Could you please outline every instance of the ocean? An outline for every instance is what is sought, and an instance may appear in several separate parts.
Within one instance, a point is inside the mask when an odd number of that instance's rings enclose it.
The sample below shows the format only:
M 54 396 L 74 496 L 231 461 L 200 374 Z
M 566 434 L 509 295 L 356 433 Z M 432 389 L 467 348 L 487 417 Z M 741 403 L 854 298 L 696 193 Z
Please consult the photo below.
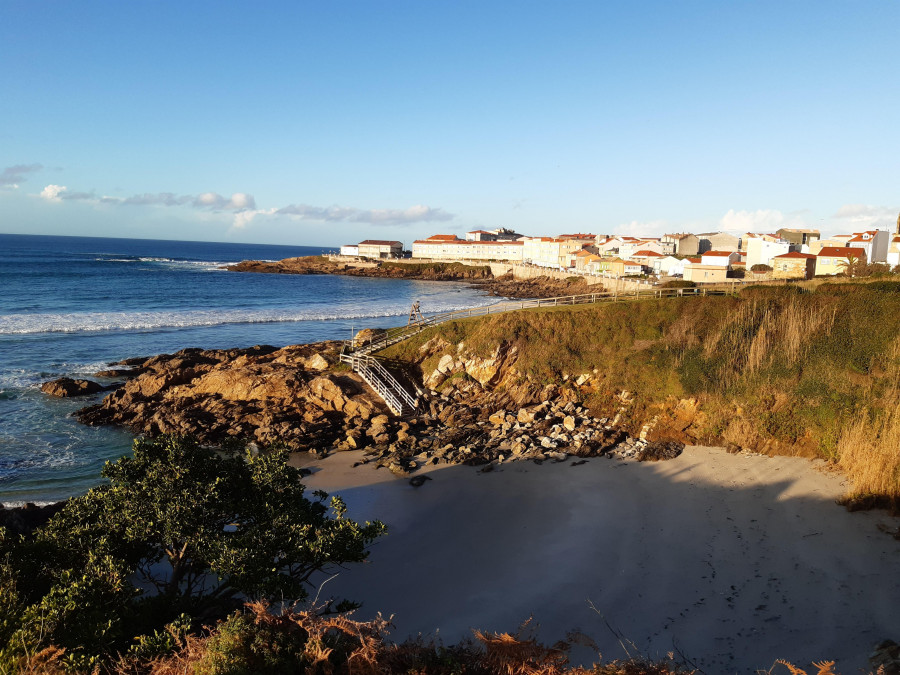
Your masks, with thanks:
M 284 275 L 225 272 L 221 266 L 247 259 L 278 260 L 287 257 L 320 254 L 327 249 L 312 247 L 0 234 L 0 502 L 8 506 L 27 502 L 48 503 L 82 493 L 100 482 L 99 473 L 105 461 L 128 454 L 133 435 L 118 428 L 82 426 L 71 417 L 73 411 L 102 399 L 102 395 L 59 400 L 41 393 L 40 383 L 60 377 L 89 377 L 115 360 L 173 352 L 186 347 L 225 348 L 269 344 L 279 346 L 331 339 L 346 339 L 363 327 L 402 325 L 412 302 L 418 300 L 425 314 L 488 304 L 497 301 L 464 283 L 436 282 L 318 275 Z

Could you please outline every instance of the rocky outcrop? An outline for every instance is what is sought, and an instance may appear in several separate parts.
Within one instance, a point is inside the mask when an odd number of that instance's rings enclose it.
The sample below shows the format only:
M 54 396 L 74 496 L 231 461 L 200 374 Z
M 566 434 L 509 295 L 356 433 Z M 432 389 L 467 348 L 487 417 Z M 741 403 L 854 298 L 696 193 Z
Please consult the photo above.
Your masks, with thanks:
M 468 281 L 494 278 L 488 265 L 465 265 L 458 263 L 423 263 L 412 260 L 404 261 L 390 261 L 353 265 L 335 262 L 321 256 L 289 258 L 278 261 L 246 261 L 225 267 L 227 271 L 286 274 L 331 274 L 368 277 L 433 280 L 438 281 Z
M 389 415 L 383 403 L 357 375 L 338 365 L 339 341 L 288 347 L 257 346 L 249 349 L 217 350 L 190 349 L 129 362 L 131 378 L 99 404 L 78 411 L 77 418 L 88 425 L 117 424 L 149 436 L 167 433 L 191 435 L 206 443 L 219 444 L 231 438 L 262 445 L 281 444 L 321 456 L 333 450 L 365 449 L 367 458 L 403 476 L 421 466 L 436 463 L 483 465 L 528 460 L 544 462 L 606 455 L 638 460 L 659 459 L 677 456 L 682 446 L 629 437 L 612 419 L 596 416 L 578 403 L 572 389 L 550 384 L 539 386 L 522 379 L 513 366 L 517 349 L 502 344 L 485 358 L 436 338 L 419 348 L 422 359 L 443 353 L 435 370 L 426 377 L 418 411 L 406 420 Z
M 43 506 L 39 506 L 29 502 L 19 507 L 5 507 L 0 503 L 0 527 L 6 528 L 10 534 L 29 534 L 46 523 L 65 506 L 66 502 L 62 501 Z
M 238 438 L 267 445 L 282 443 L 293 449 L 323 451 L 344 437 L 345 428 L 363 427 L 373 417 L 383 412 L 384 407 L 356 375 L 333 369 L 341 343 L 332 342 L 281 348 L 262 346 L 241 350 L 210 350 L 188 349 L 172 354 L 159 355 L 132 365 L 134 376 L 101 403 L 78 411 L 75 417 L 89 425 L 116 424 L 150 436 L 166 433 L 189 434 L 204 442 L 219 443 L 229 438 Z
M 537 298 L 548 298 L 581 294 L 603 292 L 602 287 L 595 285 L 591 286 L 582 278 L 574 276 L 570 279 L 558 279 L 547 277 L 538 277 L 527 279 L 516 279 L 509 273 L 505 276 L 483 281 L 477 282 L 477 286 L 491 295 L 500 297 L 520 299 Z
M 41 387 L 41 391 L 49 395 L 57 397 L 73 397 L 90 395 L 101 392 L 109 388 L 94 381 L 64 377 L 43 383 Z
M 547 277 L 539 277 L 528 279 L 514 279 L 511 274 L 495 279 L 488 265 L 466 265 L 458 263 L 422 263 L 415 260 L 394 261 L 360 264 L 356 265 L 334 262 L 323 256 L 290 258 L 279 261 L 246 261 L 226 267 L 227 271 L 284 274 L 329 274 L 383 278 L 418 279 L 436 281 L 467 281 L 489 295 L 507 298 L 546 298 L 602 291 L 599 286 L 590 286 L 582 278 L 558 279 Z

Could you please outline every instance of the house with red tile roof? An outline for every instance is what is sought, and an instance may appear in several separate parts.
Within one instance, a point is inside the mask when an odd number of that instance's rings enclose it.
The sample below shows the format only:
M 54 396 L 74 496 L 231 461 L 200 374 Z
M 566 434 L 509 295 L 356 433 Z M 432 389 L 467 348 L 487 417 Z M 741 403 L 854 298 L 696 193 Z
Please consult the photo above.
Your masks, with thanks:
M 816 263 L 817 257 L 811 254 L 794 251 L 775 256 L 772 260 L 772 279 L 812 279 L 816 272 Z
M 860 248 L 827 246 L 822 248 L 816 256 L 815 276 L 824 276 L 844 274 L 852 262 L 866 261 L 866 254 L 864 249 Z

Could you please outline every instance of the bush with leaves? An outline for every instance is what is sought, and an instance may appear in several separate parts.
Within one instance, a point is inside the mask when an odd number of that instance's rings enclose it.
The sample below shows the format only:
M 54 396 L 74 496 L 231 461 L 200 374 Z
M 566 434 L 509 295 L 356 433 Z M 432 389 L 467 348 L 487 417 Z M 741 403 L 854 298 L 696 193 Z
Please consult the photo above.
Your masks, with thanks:
M 299 470 L 287 465 L 285 451 L 274 451 L 253 456 L 236 449 L 208 449 L 187 438 L 136 439 L 133 455 L 106 465 L 102 473 L 110 482 L 74 499 L 31 539 L 0 537 L 0 572 L 11 591 L 2 595 L 0 626 L 7 653 L 20 648 L 33 649 L 52 644 L 90 655 L 110 655 L 126 649 L 141 635 L 153 633 L 184 614 L 199 622 L 222 618 L 247 599 L 305 599 L 313 574 L 367 558 L 367 546 L 385 530 L 381 522 L 360 524 L 346 517 L 346 508 L 341 499 L 317 492 L 308 500 Z

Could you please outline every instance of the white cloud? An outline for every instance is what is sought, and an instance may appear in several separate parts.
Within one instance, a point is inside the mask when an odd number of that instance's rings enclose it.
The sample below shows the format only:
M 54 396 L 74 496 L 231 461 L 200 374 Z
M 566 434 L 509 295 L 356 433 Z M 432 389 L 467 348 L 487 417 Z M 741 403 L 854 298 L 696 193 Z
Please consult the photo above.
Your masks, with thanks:
M 60 195 L 64 193 L 68 187 L 50 184 L 46 186 L 40 193 L 40 197 L 48 201 L 61 201 Z
M 853 229 L 891 229 L 896 225 L 900 208 L 857 204 L 847 204 L 840 207 L 833 218 L 849 221 Z
M 23 182 L 26 178 L 27 174 L 37 171 L 44 167 L 40 164 L 34 164 L 26 165 L 20 164 L 7 167 L 0 172 L 0 187 L 15 189 L 19 187 L 19 183 Z
M 82 201 L 98 204 L 118 206 L 140 206 L 189 207 L 215 213 L 225 211 L 236 214 L 231 228 L 244 229 L 258 216 L 282 215 L 298 220 L 321 222 L 347 222 L 386 225 L 402 225 L 425 222 L 448 221 L 455 218 L 454 214 L 448 213 L 441 209 L 418 204 L 404 209 L 363 209 L 339 206 L 321 207 L 304 204 L 290 204 L 284 207 L 258 209 L 253 194 L 235 191 L 229 198 L 215 192 L 206 192 L 195 195 L 180 195 L 173 193 L 144 193 L 126 197 L 98 196 L 92 192 L 69 192 L 66 186 L 47 185 L 39 195 L 49 201 Z
M 251 209 L 240 211 L 235 214 L 231 230 L 238 230 L 243 229 L 248 226 L 257 215 L 271 215 L 278 210 L 274 208 L 269 209 L 263 209 L 261 210 Z
M 333 206 L 329 207 L 317 207 L 304 204 L 291 204 L 274 211 L 280 215 L 287 215 L 297 219 L 330 222 L 350 222 L 393 225 L 452 220 L 455 216 L 440 209 L 421 205 L 412 206 L 406 209 L 374 209 L 366 210 L 350 207 Z
M 764 209 L 753 211 L 742 210 L 738 211 L 731 209 L 720 219 L 720 226 L 722 230 L 738 233 L 755 232 L 773 232 L 784 227 L 807 227 L 808 225 L 802 216 L 800 212 L 786 215 L 779 210 L 771 209 Z
M 246 193 L 234 193 L 229 199 L 223 196 L 213 192 L 207 192 L 199 195 L 193 199 L 193 206 L 200 208 L 209 208 L 215 210 L 221 210 L 238 211 L 255 208 L 255 200 L 253 196 Z
M 97 197 L 93 192 L 68 192 L 66 186 L 49 185 L 39 194 L 42 198 L 52 201 L 68 200 L 73 201 L 86 201 L 95 203 L 125 206 L 158 206 L 171 207 L 188 205 L 200 209 L 237 212 L 255 208 L 255 200 L 252 195 L 245 193 L 234 193 L 229 199 L 212 191 L 195 195 L 177 195 L 173 193 L 145 193 L 122 198 L 110 196 Z
M 628 223 L 623 223 L 616 226 L 613 231 L 613 234 L 637 237 L 644 236 L 651 237 L 666 234 L 665 230 L 667 226 L 666 221 L 661 220 L 642 222 L 634 220 Z

